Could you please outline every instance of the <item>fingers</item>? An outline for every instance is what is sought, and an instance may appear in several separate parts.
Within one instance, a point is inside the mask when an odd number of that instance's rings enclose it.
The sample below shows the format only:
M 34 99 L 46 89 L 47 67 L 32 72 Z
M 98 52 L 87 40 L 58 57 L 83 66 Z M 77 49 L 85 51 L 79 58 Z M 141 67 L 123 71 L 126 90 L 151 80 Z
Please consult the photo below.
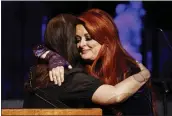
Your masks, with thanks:
M 51 81 L 53 81 L 52 71 L 49 71 L 50 82 Z
M 149 70 L 141 63 L 138 63 L 139 67 L 141 70 L 140 74 L 146 79 L 150 78 L 151 75 Z
M 55 82 L 54 83 L 54 84 L 58 84 L 60 87 L 63 81 L 64 83 L 64 67 L 62 66 L 59 67 L 54 68 L 50 71 L 49 72 L 50 80 Z
M 72 69 L 72 66 L 70 65 L 68 65 L 68 69 Z
M 141 70 L 141 71 L 147 69 L 142 63 L 138 63 L 139 67 Z
M 59 74 L 60 72 L 59 77 L 60 75 L 60 81 L 63 82 L 64 82 L 64 67 L 62 66 L 60 67 L 59 68 Z
M 57 68 L 53 68 L 52 71 L 52 75 L 54 83 L 54 84 L 58 84 L 58 78 L 55 77 L 58 77 L 56 73 L 57 71 L 58 73 L 58 69 Z
M 57 67 L 57 71 L 55 71 L 56 76 L 55 74 L 55 76 L 57 80 L 57 81 L 56 85 L 57 83 L 60 87 L 61 85 L 62 81 L 61 83 L 60 73 L 60 69 L 61 68 Z
M 136 60 L 136 62 L 139 66 L 139 67 L 141 70 L 142 72 L 142 70 L 147 69 L 143 64 Z

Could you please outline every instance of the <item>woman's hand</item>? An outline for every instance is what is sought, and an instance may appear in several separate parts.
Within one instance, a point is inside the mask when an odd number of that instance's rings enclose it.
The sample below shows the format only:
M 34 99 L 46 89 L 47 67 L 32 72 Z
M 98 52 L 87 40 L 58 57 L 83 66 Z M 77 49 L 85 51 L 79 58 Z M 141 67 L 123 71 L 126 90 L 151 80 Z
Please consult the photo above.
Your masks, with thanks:
M 134 79 L 139 82 L 147 81 L 151 76 L 151 74 L 149 70 L 141 63 L 137 62 L 139 66 L 139 68 L 142 70 L 139 72 L 140 76 L 134 76 Z
M 54 81 L 54 83 L 59 85 L 60 87 L 61 85 L 61 83 L 64 82 L 64 67 L 63 66 L 59 66 L 59 67 L 54 68 L 51 70 L 49 72 L 50 81 Z
M 48 65 L 49 69 L 49 73 L 50 81 L 54 81 L 54 84 L 58 84 L 60 87 L 63 81 L 64 83 L 64 68 L 66 68 L 71 69 L 72 67 L 64 58 L 57 54 L 55 55 L 54 55 L 51 57 L 50 57 L 48 61 L 49 61 L 49 67 Z
M 51 81 L 54 81 L 54 84 L 58 84 L 60 87 L 61 85 L 64 81 L 64 67 L 63 66 L 59 66 L 55 68 L 52 68 L 49 72 L 49 76 Z M 72 66 L 70 65 L 69 64 L 68 69 L 72 69 Z
M 33 50 L 34 55 L 38 58 L 45 59 L 43 60 L 48 61 L 49 75 L 51 81 L 54 81 L 54 83 L 59 85 L 59 87 L 64 80 L 64 68 L 72 69 L 72 67 L 69 63 L 68 61 L 67 61 L 61 56 L 57 53 L 53 51 L 50 50 L 43 45 L 38 45 L 34 47 Z

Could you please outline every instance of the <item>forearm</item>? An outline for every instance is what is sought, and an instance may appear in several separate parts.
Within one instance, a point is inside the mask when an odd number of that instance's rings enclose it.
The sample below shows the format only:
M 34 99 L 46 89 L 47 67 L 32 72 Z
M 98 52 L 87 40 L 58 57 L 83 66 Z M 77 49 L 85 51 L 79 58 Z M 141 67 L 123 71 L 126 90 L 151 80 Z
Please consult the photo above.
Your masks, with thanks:
M 139 90 L 148 80 L 150 76 L 150 74 L 151 73 L 147 72 L 145 74 L 144 71 L 140 72 L 136 74 L 131 76 L 119 83 L 114 86 L 115 87 L 114 90 L 114 95 L 110 96 L 112 97 L 108 99 L 110 100 L 113 100 L 115 96 L 116 103 L 117 102 L 121 102 L 127 99 Z M 144 73 L 144 77 L 143 75 Z
M 104 105 L 115 104 L 120 103 L 124 101 L 134 94 L 135 93 L 149 80 L 150 76 L 150 72 L 141 64 L 139 64 L 141 70 L 142 71 L 138 73 L 133 75 L 122 81 L 114 86 L 109 85 L 105 85 L 105 84 L 99 87 L 95 92 L 92 97 L 93 102 Z
M 124 101 L 134 94 L 135 93 L 136 93 L 139 88 L 143 85 L 145 84 L 145 82 L 141 82 L 141 83 L 135 80 L 133 76 L 130 77 L 124 80 L 118 84 L 114 86 L 109 85 L 105 85 L 105 84 L 99 87 L 93 95 L 92 100 L 93 102 L 104 105 L 116 104 L 120 103 Z

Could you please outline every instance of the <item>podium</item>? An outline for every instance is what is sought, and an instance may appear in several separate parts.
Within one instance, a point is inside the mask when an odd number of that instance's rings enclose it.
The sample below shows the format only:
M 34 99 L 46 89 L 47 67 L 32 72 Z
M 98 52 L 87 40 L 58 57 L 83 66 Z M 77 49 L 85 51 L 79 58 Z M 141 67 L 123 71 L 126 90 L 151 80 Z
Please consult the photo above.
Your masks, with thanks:
M 4 109 L 0 110 L 2 111 L 2 116 L 29 116 L 27 115 L 32 116 L 57 116 L 61 115 L 59 116 L 78 116 L 76 115 L 80 116 L 82 115 L 89 116 L 87 115 L 98 116 L 102 116 L 102 109 L 98 108 L 84 108 L 82 109 Z

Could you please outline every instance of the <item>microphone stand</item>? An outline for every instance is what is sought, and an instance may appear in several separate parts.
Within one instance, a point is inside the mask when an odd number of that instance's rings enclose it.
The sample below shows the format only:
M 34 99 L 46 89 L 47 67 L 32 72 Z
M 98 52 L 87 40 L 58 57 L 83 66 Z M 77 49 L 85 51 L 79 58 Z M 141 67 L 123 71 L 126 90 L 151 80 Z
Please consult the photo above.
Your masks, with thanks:
M 162 85 L 164 90 L 163 93 L 163 104 L 164 112 L 164 116 L 167 116 L 168 112 L 167 107 L 167 96 L 169 92 L 168 85 L 167 87 L 167 82 L 163 81 L 162 80 Z
M 169 91 L 170 93 L 167 82 L 163 79 L 162 78 L 161 82 L 163 90 L 163 106 L 164 116 L 167 116 L 168 112 L 167 107 L 167 98 Z M 172 54 L 172 46 L 171 46 L 169 41 L 168 40 L 166 35 L 162 29 L 160 28 L 155 28 L 160 31 L 165 39 L 165 40 L 167 44 L 170 49 L 170 50 Z

